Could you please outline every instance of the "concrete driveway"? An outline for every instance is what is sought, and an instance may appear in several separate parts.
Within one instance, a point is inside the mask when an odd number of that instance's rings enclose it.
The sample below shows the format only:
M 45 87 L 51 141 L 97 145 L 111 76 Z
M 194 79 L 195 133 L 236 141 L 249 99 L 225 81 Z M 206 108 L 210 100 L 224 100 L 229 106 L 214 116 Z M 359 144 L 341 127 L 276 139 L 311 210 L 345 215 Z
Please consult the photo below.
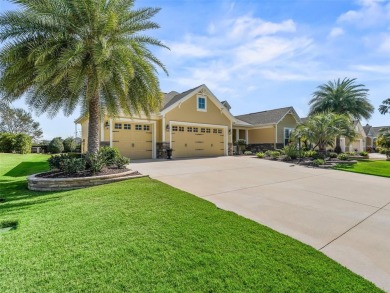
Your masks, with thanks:
M 390 292 L 390 179 L 332 170 L 315 169 L 278 162 L 263 160 L 251 157 L 220 157 L 199 159 L 139 161 L 133 163 L 131 167 L 154 178 L 212 202 L 222 209 L 229 210 L 279 231 L 312 246 L 353 271 L 377 284 L 381 288 Z

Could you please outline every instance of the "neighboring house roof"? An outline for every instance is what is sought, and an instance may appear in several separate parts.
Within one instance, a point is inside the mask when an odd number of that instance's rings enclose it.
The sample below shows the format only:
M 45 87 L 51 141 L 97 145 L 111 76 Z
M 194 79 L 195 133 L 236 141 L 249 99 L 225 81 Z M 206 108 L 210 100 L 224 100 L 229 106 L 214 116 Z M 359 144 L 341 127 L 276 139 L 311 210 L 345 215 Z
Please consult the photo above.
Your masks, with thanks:
M 241 115 L 235 116 L 235 118 L 250 124 L 254 125 L 278 124 L 286 115 L 290 113 L 294 115 L 296 120 L 299 122 L 301 120 L 296 112 L 292 106 L 288 107 L 264 111 Z
M 374 137 L 377 137 L 378 136 L 381 129 L 386 128 L 390 128 L 390 126 L 382 126 L 378 127 L 372 127 L 372 132 Z
M 300 118 L 301 122 L 303 123 L 309 118 L 307 117 L 302 117 L 304 118 Z
M 363 125 L 363 128 L 367 136 L 372 135 L 372 131 L 370 130 L 372 130 L 372 126 L 368 124 L 367 123 L 364 127 Z

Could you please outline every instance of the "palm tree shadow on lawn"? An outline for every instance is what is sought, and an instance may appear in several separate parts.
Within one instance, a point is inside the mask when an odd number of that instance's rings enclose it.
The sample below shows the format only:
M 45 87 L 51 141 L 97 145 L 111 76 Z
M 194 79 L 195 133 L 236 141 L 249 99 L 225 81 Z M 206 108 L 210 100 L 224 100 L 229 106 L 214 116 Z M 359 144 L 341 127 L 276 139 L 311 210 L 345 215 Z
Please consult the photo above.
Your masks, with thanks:
M 31 175 L 33 174 L 42 172 L 47 171 L 48 167 L 48 163 L 46 162 L 22 162 L 16 166 L 3 175 L 3 176 L 14 177 L 19 177 Z

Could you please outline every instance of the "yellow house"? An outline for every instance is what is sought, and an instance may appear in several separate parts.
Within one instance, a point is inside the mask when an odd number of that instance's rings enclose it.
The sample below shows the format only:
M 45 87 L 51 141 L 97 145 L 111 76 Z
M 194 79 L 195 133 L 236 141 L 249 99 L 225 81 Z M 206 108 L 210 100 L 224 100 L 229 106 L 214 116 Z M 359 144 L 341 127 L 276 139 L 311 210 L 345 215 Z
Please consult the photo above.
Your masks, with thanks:
M 290 132 L 297 124 L 299 118 L 292 107 L 284 108 L 283 113 L 279 118 L 262 124 L 257 121 L 246 121 L 246 117 L 240 116 L 234 117 L 230 112 L 230 106 L 226 101 L 220 102 L 205 84 L 181 93 L 173 92 L 164 94 L 163 106 L 160 111 L 149 116 L 142 115 L 131 117 L 120 115 L 116 117 L 103 117 L 99 134 L 101 145 L 117 147 L 123 155 L 135 159 L 144 159 L 165 158 L 167 149 L 173 149 L 173 158 L 190 157 L 224 156 L 233 154 L 233 143 L 238 138 L 245 138 L 250 147 L 256 146 L 260 147 L 265 144 L 275 147 L 283 145 Z M 86 152 L 87 148 L 88 124 L 88 116 L 78 118 L 74 123 L 81 124 L 82 152 Z M 268 133 L 270 128 L 273 134 Z M 252 117 L 258 115 L 248 114 Z

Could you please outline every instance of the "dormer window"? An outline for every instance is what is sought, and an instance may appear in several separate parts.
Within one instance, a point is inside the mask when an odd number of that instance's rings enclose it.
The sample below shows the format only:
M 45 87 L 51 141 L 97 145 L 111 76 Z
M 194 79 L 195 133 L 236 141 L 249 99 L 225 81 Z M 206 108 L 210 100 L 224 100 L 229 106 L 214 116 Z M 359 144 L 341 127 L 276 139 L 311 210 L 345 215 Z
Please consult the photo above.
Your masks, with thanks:
M 202 111 L 206 112 L 207 110 L 206 97 L 202 96 L 198 96 L 197 101 L 197 109 L 198 111 Z

